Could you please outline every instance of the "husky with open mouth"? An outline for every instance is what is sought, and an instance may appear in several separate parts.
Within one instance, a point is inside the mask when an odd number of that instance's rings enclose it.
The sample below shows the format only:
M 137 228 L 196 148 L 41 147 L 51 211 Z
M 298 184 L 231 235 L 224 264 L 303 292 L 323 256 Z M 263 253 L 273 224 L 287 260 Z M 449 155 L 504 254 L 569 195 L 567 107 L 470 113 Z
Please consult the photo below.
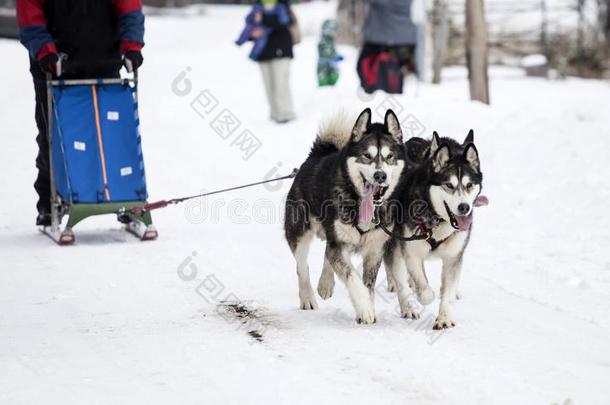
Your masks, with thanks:
M 332 295 L 334 284 L 334 273 L 345 284 L 356 312 L 357 323 L 375 323 L 374 292 L 375 279 L 382 260 L 383 248 L 389 237 L 378 227 L 381 223 L 387 228 L 394 229 L 395 219 L 388 208 L 388 200 L 398 183 L 405 164 L 402 131 L 398 120 L 392 109 L 386 112 L 384 123 L 371 123 L 371 110 L 367 108 L 360 114 L 355 123 L 340 115 L 334 117 L 321 129 L 308 157 L 299 170 L 287 197 L 285 221 L 285 237 L 296 260 L 301 310 L 316 309 L 317 305 L 310 279 L 307 258 L 310 243 L 315 235 L 327 241 L 324 264 L 317 291 L 324 300 Z M 355 270 L 351 262 L 352 253 L 360 253 L 363 258 L 363 280 Z
M 474 144 L 474 135 L 472 129 L 462 144 L 446 137 L 440 138 L 435 131 L 427 149 L 418 145 L 420 156 L 426 158 L 420 160 L 419 165 L 405 174 L 396 190 L 396 195 L 403 210 L 403 217 L 401 234 L 404 238 L 418 233 L 427 237 L 414 241 L 402 242 L 395 239 L 389 240 L 385 247 L 384 264 L 398 295 L 402 317 L 418 318 L 419 314 L 413 310 L 408 301 L 410 292 L 409 284 L 416 291 L 419 302 L 427 306 L 435 297 L 428 283 L 424 267 L 424 259 L 434 256 L 442 258 L 442 280 L 439 312 L 433 329 L 442 329 L 456 326 L 451 314 L 449 302 L 459 297 L 457 286 L 461 272 L 463 255 L 469 241 L 473 220 L 473 208 L 487 204 L 487 198 L 481 195 L 483 176 L 481 170 L 478 151 Z

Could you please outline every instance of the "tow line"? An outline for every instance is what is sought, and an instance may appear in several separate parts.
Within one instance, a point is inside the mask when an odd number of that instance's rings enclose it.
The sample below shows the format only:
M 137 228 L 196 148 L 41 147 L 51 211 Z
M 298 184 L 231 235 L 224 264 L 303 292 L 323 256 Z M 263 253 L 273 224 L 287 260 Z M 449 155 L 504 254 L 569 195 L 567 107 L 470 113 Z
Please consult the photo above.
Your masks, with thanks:
M 146 203 L 141 206 L 135 206 L 130 209 L 131 213 L 138 215 L 140 215 L 153 210 L 164 208 L 170 205 L 174 205 L 189 200 L 227 192 L 259 185 L 278 181 L 286 179 L 293 179 L 297 174 L 299 169 L 295 168 L 289 175 L 287 175 L 271 179 L 223 189 L 194 195 L 166 200 L 162 200 L 150 203 Z

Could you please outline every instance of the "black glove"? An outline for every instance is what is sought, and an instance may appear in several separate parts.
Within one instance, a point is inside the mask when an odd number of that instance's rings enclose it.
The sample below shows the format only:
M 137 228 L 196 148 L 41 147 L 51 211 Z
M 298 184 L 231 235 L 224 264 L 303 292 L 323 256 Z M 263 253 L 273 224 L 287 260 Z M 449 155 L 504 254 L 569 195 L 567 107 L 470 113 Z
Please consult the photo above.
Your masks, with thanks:
M 125 58 L 127 70 L 131 72 L 130 68 L 133 70 L 137 69 L 142 65 L 143 61 L 143 57 L 140 51 L 127 51 L 124 56 Z M 131 65 L 130 67 L 128 62 L 126 61 L 129 61 Z
M 39 60 L 39 64 L 42 70 L 46 73 L 50 73 L 57 76 L 57 64 L 59 60 L 57 53 L 49 53 Z

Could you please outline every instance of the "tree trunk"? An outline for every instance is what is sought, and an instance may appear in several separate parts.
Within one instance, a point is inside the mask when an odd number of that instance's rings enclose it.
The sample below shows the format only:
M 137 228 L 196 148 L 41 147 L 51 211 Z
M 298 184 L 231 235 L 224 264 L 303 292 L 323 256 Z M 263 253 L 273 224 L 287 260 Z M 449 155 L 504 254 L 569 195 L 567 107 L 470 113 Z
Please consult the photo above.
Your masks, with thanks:
M 444 64 L 444 60 L 448 37 L 448 0 L 435 0 L 434 5 L 434 40 L 433 44 L 434 48 L 433 53 L 433 75 L 432 82 L 436 84 L 441 83 L 441 71 Z
M 338 26 L 336 42 L 340 44 L 346 44 L 358 47 L 362 46 L 362 32 L 364 23 L 366 7 L 364 0 L 339 0 L 337 10 L 337 20 Z
M 577 67 L 577 71 L 579 76 L 584 76 L 584 59 L 585 55 L 584 46 L 584 0 L 578 0 L 578 8 L 577 6 L 578 14 L 577 42 L 576 47 Z
M 610 0 L 606 0 L 605 3 L 605 14 L 606 14 L 604 27 L 605 43 L 606 43 L 605 52 L 606 57 L 610 57 Z
M 610 47 L 610 1 L 606 0 L 606 24 L 605 28 L 606 38 L 606 43 L 609 49 Z
M 489 105 L 488 72 L 487 31 L 484 10 L 483 0 L 466 0 L 466 57 L 467 61 L 471 100 L 478 100 Z
M 548 16 L 547 9 L 546 0 L 541 0 L 541 47 L 543 55 L 546 57 L 548 63 L 550 64 L 550 56 L 548 38 Z

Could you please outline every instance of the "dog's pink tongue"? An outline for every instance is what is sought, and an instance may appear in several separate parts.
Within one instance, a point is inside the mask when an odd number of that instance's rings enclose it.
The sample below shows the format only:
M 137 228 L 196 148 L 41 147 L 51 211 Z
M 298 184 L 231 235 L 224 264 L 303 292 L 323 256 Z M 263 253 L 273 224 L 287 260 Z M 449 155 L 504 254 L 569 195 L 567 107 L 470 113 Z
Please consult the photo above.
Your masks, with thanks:
M 366 184 L 364 194 L 362 197 L 359 208 L 359 222 L 364 223 L 371 222 L 374 216 L 374 199 L 375 187 Z
M 471 225 L 473 220 L 473 215 L 471 211 L 471 215 L 463 216 L 455 215 L 455 218 L 459 229 L 463 231 L 465 231 L 469 229 Z
M 477 197 L 474 203 L 474 206 L 477 207 L 485 206 L 489 204 L 489 201 L 487 197 L 485 196 L 481 195 Z

